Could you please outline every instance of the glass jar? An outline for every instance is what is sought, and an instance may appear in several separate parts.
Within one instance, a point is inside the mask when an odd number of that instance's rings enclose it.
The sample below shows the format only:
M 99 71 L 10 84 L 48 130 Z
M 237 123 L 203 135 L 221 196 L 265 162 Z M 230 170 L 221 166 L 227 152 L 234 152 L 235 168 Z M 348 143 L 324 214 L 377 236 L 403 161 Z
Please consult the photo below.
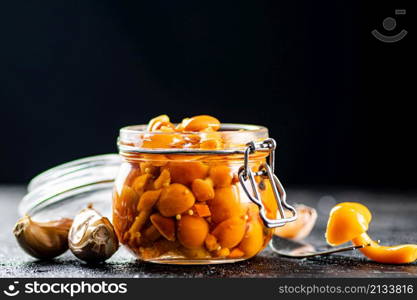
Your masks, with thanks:
M 140 259 L 148 262 L 179 264 L 204 264 L 234 262 L 252 258 L 266 247 L 272 236 L 274 227 L 282 226 L 296 219 L 296 210 L 285 202 L 285 192 L 273 171 L 275 141 L 268 138 L 268 130 L 264 127 L 252 125 L 223 124 L 218 132 L 168 132 L 148 132 L 145 125 L 129 126 L 121 129 L 118 142 L 119 152 L 123 161 L 116 179 L 113 194 L 113 225 L 120 241 Z M 218 148 L 193 147 L 192 141 L 222 141 L 222 147 Z M 290 216 L 284 214 L 284 208 L 291 212 Z
M 111 200 L 114 181 L 120 167 L 122 161 L 119 154 L 105 154 L 95 156 L 87 157 L 62 164 L 45 171 L 33 178 L 30 182 L 27 188 L 28 192 L 23 198 L 19 204 L 18 209 L 20 216 L 29 215 L 38 221 L 46 221 L 55 220 L 58 218 L 73 218 L 80 211 L 90 204 L 104 216 L 111 218 Z

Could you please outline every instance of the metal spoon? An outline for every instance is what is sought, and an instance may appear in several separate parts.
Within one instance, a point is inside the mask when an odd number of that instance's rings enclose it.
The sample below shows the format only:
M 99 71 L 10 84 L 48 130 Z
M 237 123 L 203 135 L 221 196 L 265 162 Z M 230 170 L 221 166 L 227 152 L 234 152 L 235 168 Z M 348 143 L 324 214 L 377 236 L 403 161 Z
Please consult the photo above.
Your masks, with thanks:
M 279 237 L 274 235 L 270 243 L 270 246 L 273 251 L 278 254 L 285 257 L 298 258 L 304 258 L 323 255 L 327 255 L 340 252 L 349 251 L 361 248 L 368 246 L 368 245 L 351 246 L 334 248 L 328 249 L 329 250 L 318 251 L 311 245 L 307 243 L 296 241 L 291 240 Z

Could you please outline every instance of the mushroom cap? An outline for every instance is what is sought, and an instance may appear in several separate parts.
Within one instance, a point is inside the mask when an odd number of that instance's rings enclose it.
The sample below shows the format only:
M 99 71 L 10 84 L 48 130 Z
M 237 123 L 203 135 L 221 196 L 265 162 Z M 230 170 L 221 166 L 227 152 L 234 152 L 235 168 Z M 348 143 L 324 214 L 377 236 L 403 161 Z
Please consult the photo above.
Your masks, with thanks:
M 344 202 L 336 205 L 330 212 L 325 236 L 327 241 L 330 245 L 335 246 L 345 243 L 360 235 L 368 230 L 368 226 L 371 221 L 372 216 L 368 208 L 360 203 L 352 202 Z
M 175 223 L 173 219 L 161 216 L 160 214 L 154 214 L 150 216 L 150 219 L 153 225 L 163 237 L 170 241 L 175 241 Z

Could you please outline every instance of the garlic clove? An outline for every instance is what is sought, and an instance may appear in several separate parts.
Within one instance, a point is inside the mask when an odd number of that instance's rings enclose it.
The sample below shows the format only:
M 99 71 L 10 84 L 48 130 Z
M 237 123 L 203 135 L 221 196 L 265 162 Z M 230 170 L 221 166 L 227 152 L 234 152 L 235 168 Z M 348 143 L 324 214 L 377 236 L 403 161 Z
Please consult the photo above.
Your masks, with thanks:
M 37 222 L 33 220 L 27 215 L 18 220 L 18 221 L 14 227 L 13 232 L 19 245 L 25 252 L 34 257 L 40 259 L 51 259 L 64 253 L 68 248 L 68 233 L 72 223 L 72 219 L 62 218 L 63 219 L 47 222 Z
M 87 262 L 99 262 L 107 260 L 109 258 L 117 251 L 119 244 L 116 234 L 112 225 L 108 218 L 102 216 L 90 206 L 89 208 L 84 209 L 75 217 L 69 233 L 68 241 L 69 243 L 69 248 L 76 257 Z
M 280 237 L 285 238 L 297 240 L 303 239 L 309 235 L 315 224 L 317 217 L 317 213 L 315 209 L 311 207 L 302 204 L 294 205 L 297 212 L 297 220 L 288 223 L 281 227 L 275 228 L 274 234 Z M 291 212 L 285 211 L 287 217 L 291 216 Z

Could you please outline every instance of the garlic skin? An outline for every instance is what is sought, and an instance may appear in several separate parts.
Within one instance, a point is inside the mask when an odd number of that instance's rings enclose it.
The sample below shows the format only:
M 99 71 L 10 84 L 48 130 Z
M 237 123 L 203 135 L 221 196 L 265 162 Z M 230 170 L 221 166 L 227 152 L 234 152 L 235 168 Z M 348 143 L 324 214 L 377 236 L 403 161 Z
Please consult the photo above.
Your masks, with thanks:
M 16 238 L 18 243 L 23 250 L 30 255 L 38 259 L 51 259 L 64 253 L 68 248 L 68 233 L 72 223 L 72 219 L 63 218 L 59 220 L 47 222 L 37 222 L 32 220 L 30 216 L 27 215 L 20 219 L 19 219 L 13 229 L 13 233 Z
M 308 236 L 312 230 L 316 222 L 317 218 L 317 213 L 315 209 L 311 207 L 301 204 L 295 204 L 295 208 L 297 212 L 297 220 L 288 223 L 281 227 L 275 228 L 274 234 L 280 237 L 290 239 L 297 240 L 301 240 Z M 291 216 L 291 213 L 288 211 L 284 211 L 287 217 Z
M 117 251 L 119 244 L 116 234 L 113 227 L 108 218 L 102 216 L 90 206 L 84 209 L 75 217 L 69 232 L 68 241 L 69 247 L 73 254 L 80 259 L 87 262 L 99 262 L 107 260 L 109 258 Z

